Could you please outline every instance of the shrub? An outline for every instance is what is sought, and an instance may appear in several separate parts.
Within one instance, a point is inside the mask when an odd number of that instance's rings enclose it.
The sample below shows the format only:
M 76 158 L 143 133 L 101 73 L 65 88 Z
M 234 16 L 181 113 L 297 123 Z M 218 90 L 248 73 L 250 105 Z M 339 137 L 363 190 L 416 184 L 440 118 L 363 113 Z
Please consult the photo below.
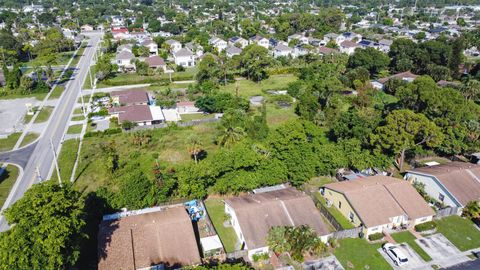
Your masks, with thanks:
M 269 257 L 268 253 L 261 253 L 259 254 L 253 254 L 252 257 L 253 261 L 256 262 L 261 261 L 259 260 L 265 261 L 263 260 L 268 260 L 269 258 Z
M 420 224 L 416 225 L 415 228 L 416 231 L 421 232 L 435 229 L 437 225 L 436 224 L 434 221 L 430 221 Z
M 368 238 L 370 241 L 374 241 L 382 239 L 384 237 L 383 233 L 376 233 L 369 235 Z

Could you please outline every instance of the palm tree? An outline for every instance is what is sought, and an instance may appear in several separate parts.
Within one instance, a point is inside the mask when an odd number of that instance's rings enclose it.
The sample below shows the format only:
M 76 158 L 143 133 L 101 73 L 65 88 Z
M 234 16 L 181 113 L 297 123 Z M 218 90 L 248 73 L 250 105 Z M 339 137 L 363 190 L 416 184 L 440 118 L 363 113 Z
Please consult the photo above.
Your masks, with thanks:
M 480 81 L 472 79 L 470 79 L 460 88 L 462 89 L 460 89 L 466 100 L 475 100 L 480 97 Z
M 196 164 L 198 164 L 198 155 L 204 150 L 201 148 L 202 144 L 200 140 L 196 135 L 193 135 L 188 138 L 189 149 L 188 150 L 193 157 L 195 161 Z
M 228 148 L 245 137 L 246 134 L 243 128 L 239 127 L 227 127 L 222 130 L 220 135 L 219 138 L 220 145 Z

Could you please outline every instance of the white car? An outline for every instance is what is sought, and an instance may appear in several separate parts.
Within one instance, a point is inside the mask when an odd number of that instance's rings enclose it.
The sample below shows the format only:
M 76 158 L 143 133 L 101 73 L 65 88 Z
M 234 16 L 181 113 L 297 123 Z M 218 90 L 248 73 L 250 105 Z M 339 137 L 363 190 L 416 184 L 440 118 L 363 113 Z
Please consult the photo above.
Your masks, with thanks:
M 399 266 L 404 265 L 408 263 L 408 259 L 402 251 L 401 249 L 394 245 L 389 243 L 385 243 L 382 248 L 385 253 L 391 258 L 395 265 Z

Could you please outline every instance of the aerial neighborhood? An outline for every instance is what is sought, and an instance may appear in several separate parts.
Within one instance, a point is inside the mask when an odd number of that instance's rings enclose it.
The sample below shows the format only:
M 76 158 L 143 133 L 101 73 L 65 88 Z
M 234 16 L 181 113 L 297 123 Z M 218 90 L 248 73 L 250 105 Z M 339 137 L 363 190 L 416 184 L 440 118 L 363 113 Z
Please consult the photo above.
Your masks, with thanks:
M 131 0 L 29 1 L 0 0 L 0 269 L 51 269 L 148 270 L 170 269 L 227 270 L 274 269 L 289 270 L 480 269 L 480 0 L 364 1 L 330 0 L 303 1 Z

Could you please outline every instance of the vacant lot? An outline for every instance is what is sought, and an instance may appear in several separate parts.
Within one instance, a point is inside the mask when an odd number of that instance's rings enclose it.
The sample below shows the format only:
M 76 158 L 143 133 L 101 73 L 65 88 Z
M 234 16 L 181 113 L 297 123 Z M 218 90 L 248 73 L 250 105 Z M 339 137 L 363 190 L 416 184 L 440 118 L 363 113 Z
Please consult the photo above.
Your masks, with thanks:
M 287 90 L 288 84 L 297 80 L 297 77 L 291 74 L 284 75 L 280 75 L 270 76 L 269 78 L 258 83 L 249 80 L 243 79 L 239 80 L 234 83 L 230 83 L 225 86 L 220 87 L 220 90 L 234 94 L 236 94 L 238 89 L 238 95 L 244 97 L 248 97 L 258 95 L 265 95 L 263 91 L 272 90 Z
M 61 177 L 63 181 L 67 181 L 70 179 L 74 165 L 79 144 L 79 140 L 75 139 L 71 139 L 63 142 L 60 153 L 58 159 L 59 168 Z M 52 176 L 52 181 L 57 179 L 56 171 L 55 169 Z
M 340 262 L 345 269 L 352 269 L 364 270 L 366 269 L 377 270 L 393 269 L 384 259 L 381 254 L 377 251 L 381 246 L 381 244 L 370 244 L 364 239 L 344 239 L 339 241 L 339 247 L 335 249 L 334 254 Z
M 80 124 L 76 124 L 78 125 L 73 125 L 69 126 L 68 131 L 67 129 L 67 134 L 80 134 L 82 130 L 82 126 L 84 125 Z
M 50 106 L 46 106 L 42 108 L 42 109 L 38 114 L 37 118 L 36 118 L 34 123 L 40 123 L 48 121 L 48 120 L 50 116 L 53 111 L 54 108 Z

